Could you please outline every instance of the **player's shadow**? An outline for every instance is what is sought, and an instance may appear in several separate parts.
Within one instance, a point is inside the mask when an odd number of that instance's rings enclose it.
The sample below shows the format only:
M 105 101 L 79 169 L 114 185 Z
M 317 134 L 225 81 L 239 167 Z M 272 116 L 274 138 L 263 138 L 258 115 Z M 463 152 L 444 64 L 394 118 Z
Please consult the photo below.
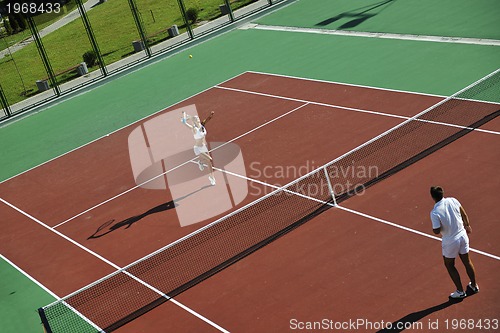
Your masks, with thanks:
M 377 333 L 396 333 L 404 331 L 407 327 L 409 329 L 417 326 L 412 325 L 421 320 L 427 316 L 431 314 L 449 307 L 459 303 L 465 300 L 466 298 L 462 299 L 455 299 L 449 298 L 448 301 L 417 312 L 413 312 L 405 316 L 394 322 L 390 325 L 390 329 L 388 328 L 377 331 Z M 469 289 L 467 294 L 471 294 L 467 298 L 472 297 L 474 295 Z M 424 324 L 424 330 L 426 327 Z
M 326 26 L 339 20 L 345 18 L 351 18 L 353 19 L 343 24 L 336 29 L 340 30 L 353 28 L 361 24 L 370 18 L 375 16 L 381 12 L 385 9 L 396 0 L 386 0 L 367 6 L 362 7 L 346 12 L 337 15 L 320 22 L 315 25 L 318 26 Z M 378 8 L 382 7 L 387 6 L 376 12 L 371 12 Z
M 167 211 L 176 207 L 178 202 L 206 188 L 210 187 L 210 184 L 179 198 L 162 204 L 150 209 L 143 213 L 126 219 L 115 223 L 114 219 L 108 221 L 101 225 L 92 235 L 87 238 L 88 240 L 102 237 L 123 227 L 126 229 L 130 228 L 133 224 L 138 222 L 144 218 L 153 214 L 162 212 Z

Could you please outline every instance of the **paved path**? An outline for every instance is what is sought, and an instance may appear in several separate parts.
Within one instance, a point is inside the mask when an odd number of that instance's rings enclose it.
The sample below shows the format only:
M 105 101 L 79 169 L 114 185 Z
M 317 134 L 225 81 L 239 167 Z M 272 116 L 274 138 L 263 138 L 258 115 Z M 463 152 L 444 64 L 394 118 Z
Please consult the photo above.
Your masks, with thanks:
M 75 20 L 80 18 L 80 14 L 78 8 L 72 11 L 58 20 L 52 24 L 39 31 L 40 38 L 49 34 L 67 24 Z M 32 35 L 30 37 L 19 42 L 11 46 L 7 49 L 0 51 L 0 59 L 9 53 L 13 53 L 23 48 L 28 45 L 34 41 Z M 84 3 L 85 8 L 87 12 L 100 3 L 100 0 L 89 0 Z

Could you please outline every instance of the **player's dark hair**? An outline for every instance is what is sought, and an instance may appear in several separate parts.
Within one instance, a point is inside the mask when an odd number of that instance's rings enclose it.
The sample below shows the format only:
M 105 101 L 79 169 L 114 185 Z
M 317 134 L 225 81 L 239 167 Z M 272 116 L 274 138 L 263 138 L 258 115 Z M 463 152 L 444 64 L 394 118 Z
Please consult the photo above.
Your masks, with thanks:
M 442 187 L 438 186 L 432 186 L 430 189 L 430 193 L 433 199 L 437 202 L 441 200 L 444 196 L 444 191 Z

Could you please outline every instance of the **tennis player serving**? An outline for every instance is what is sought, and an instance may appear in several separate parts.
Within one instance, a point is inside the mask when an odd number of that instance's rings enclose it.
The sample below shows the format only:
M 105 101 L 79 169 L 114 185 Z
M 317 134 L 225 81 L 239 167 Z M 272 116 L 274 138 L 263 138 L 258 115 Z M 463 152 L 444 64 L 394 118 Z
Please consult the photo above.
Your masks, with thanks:
M 214 111 L 210 112 L 212 113 L 204 120 L 202 122 L 198 116 L 188 116 L 184 111 L 181 120 L 182 123 L 192 130 L 193 135 L 195 140 L 194 151 L 195 154 L 198 158 L 198 164 L 201 171 L 203 171 L 205 167 L 208 167 L 210 172 L 209 179 L 212 186 L 216 184 L 214 173 L 212 157 L 210 155 L 207 146 L 206 137 L 207 133 L 205 125 L 214 115 Z

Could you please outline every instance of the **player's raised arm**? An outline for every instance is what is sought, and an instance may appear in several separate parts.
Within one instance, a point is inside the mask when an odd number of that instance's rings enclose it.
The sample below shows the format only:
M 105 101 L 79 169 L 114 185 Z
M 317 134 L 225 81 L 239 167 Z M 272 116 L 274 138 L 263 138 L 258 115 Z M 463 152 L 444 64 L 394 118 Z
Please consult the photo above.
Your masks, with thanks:
M 192 119 L 191 118 L 191 117 L 186 115 L 186 112 L 183 112 L 182 115 L 181 122 L 188 127 L 192 129 L 194 127 L 188 123 L 188 120 Z
M 210 115 L 204 120 L 201 122 L 202 126 L 206 126 L 205 125 L 209 120 L 211 120 L 215 112 L 213 111 L 211 111 Z

